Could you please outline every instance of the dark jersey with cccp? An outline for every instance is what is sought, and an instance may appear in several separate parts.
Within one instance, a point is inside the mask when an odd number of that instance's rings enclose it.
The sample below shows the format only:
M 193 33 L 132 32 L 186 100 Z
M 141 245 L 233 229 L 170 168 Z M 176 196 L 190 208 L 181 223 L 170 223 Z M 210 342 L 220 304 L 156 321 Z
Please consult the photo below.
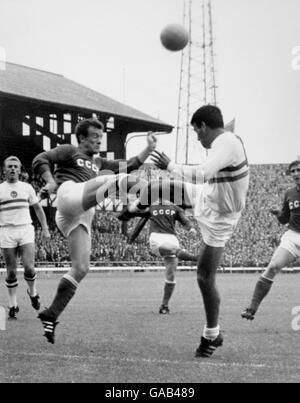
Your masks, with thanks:
M 126 172 L 128 173 L 139 168 L 142 164 L 136 156 L 126 161 L 120 160 L 109 160 L 100 157 L 96 158 L 91 157 L 81 152 L 79 148 L 69 144 L 66 144 L 56 147 L 49 151 L 43 152 L 35 157 L 32 164 L 34 173 L 41 176 L 46 171 L 53 170 L 55 180 L 58 186 L 66 181 L 71 180 L 77 183 L 88 181 L 98 175 L 99 171 L 107 171 L 107 174 L 116 174 L 120 172 Z
M 150 225 L 150 233 L 159 233 L 176 235 L 175 227 L 176 221 L 179 221 L 183 226 L 192 228 L 192 225 L 185 215 L 182 209 L 175 205 L 151 205 L 149 209 Z
M 284 199 L 283 205 L 281 211 L 277 217 L 280 223 L 284 224 L 288 224 L 288 228 L 296 232 L 300 233 L 300 190 L 299 192 L 295 186 L 294 188 L 288 189 L 285 194 Z

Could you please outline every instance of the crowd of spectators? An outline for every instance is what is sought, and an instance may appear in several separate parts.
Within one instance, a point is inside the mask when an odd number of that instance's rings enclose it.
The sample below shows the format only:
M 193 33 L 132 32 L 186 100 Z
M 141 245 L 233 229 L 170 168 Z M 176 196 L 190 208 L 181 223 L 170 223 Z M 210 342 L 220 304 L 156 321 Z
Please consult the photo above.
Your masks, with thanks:
M 266 266 L 279 243 L 281 236 L 285 229 L 269 212 L 269 208 L 273 205 L 280 205 L 285 191 L 291 184 L 291 180 L 286 171 L 287 166 L 282 164 L 272 165 L 251 165 L 250 185 L 247 200 L 247 204 L 239 224 L 232 238 L 227 244 L 221 265 L 227 267 L 257 267 Z M 126 233 L 117 219 L 115 212 L 97 210 L 93 224 L 91 261 L 115 264 L 145 264 L 159 260 L 150 254 L 148 246 L 148 223 L 145 227 L 134 244 L 128 245 Z M 51 221 L 51 241 L 49 245 L 43 245 L 39 226 L 36 231 L 36 261 L 41 262 L 53 262 L 57 264 L 70 261 L 66 241 Z M 194 254 L 198 252 L 201 241 L 200 231 L 197 240 L 191 239 L 178 223 L 177 229 L 179 238 L 182 245 Z M 165 176 L 165 172 L 154 169 L 151 165 L 146 165 L 140 171 L 140 175 L 147 180 Z M 127 233 L 131 232 L 137 219 L 128 223 Z M 189 217 L 192 221 L 196 223 L 194 217 Z M 34 183 L 36 190 L 39 186 Z

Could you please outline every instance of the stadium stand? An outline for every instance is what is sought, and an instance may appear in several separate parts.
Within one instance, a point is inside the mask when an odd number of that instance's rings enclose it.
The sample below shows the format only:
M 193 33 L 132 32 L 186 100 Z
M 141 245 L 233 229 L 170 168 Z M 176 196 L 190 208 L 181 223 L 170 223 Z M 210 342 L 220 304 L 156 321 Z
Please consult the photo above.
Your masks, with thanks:
M 233 237 L 227 245 L 222 262 L 222 267 L 262 267 L 267 265 L 275 248 L 279 243 L 281 235 L 285 231 L 285 227 L 281 225 L 267 212 L 271 206 L 281 204 L 282 199 L 285 189 L 292 184 L 290 179 L 286 172 L 287 166 L 283 164 L 269 164 L 267 165 L 251 165 L 251 176 L 246 208 Z M 148 226 L 147 224 L 134 244 L 128 245 L 126 235 L 122 233 L 122 227 L 114 212 L 97 210 L 93 225 L 93 243 L 91 261 L 101 265 L 106 264 L 113 265 L 159 265 L 157 258 L 151 255 L 147 246 L 148 240 Z M 59 268 L 69 261 L 66 242 L 55 226 L 53 216 L 48 213 L 48 217 L 51 216 L 50 222 L 51 232 L 51 244 L 49 249 L 42 244 L 40 231 L 37 227 L 36 236 L 36 262 L 50 262 Z M 183 246 L 193 253 L 197 253 L 201 240 L 200 235 L 198 241 L 189 239 L 185 231 L 178 226 L 178 233 Z M 166 173 L 147 164 L 139 170 L 140 176 L 148 180 L 166 176 Z M 131 231 L 136 222 L 132 220 L 128 225 L 128 232 Z M 24 171 L 24 179 L 31 177 Z M 38 184 L 33 182 L 34 187 L 38 191 Z M 3 268 L 3 260 L 0 256 L 0 264 Z

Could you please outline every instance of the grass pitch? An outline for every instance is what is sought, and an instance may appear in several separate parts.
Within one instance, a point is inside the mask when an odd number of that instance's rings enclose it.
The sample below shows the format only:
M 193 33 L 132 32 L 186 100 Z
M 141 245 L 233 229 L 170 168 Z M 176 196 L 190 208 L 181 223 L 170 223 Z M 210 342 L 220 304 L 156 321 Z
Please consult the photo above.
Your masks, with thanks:
M 211 359 L 194 359 L 194 352 L 198 345 L 205 320 L 203 307 L 194 272 L 178 272 L 175 292 L 170 303 L 171 315 L 159 315 L 158 310 L 161 300 L 164 281 L 164 273 L 145 272 L 91 274 L 82 282 L 76 295 L 66 310 L 59 319 L 60 323 L 56 329 L 56 345 L 49 345 L 44 337 L 41 323 L 36 318 L 36 312 L 31 308 L 24 281 L 20 278 L 20 285 L 18 290 L 20 311 L 17 321 L 7 321 L 7 331 L 0 331 L 0 382 L 80 382 L 123 383 L 214 382 L 300 382 L 300 332 L 292 330 L 292 308 L 300 305 L 300 276 L 296 274 L 279 275 L 270 294 L 264 302 L 254 322 L 243 321 L 239 315 L 250 299 L 258 274 L 218 274 L 218 283 L 222 295 L 221 322 L 225 340 L 224 346 L 218 349 Z M 40 275 L 38 286 L 43 306 L 51 302 L 61 275 Z M 4 283 L 4 276 L 0 276 L 0 305 L 6 306 L 6 289 Z

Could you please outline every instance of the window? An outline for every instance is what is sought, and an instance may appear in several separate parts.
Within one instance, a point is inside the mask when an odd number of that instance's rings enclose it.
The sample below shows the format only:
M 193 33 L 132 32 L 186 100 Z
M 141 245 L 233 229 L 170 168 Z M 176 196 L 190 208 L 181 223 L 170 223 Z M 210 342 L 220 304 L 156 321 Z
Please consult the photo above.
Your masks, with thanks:
M 30 126 L 28 124 L 24 123 L 22 125 L 22 135 L 25 136 L 29 136 L 30 134 Z
M 50 126 L 49 124 L 50 132 L 52 132 L 53 134 L 57 134 L 58 129 L 57 126 L 57 115 L 55 114 L 51 114 L 50 117 Z

